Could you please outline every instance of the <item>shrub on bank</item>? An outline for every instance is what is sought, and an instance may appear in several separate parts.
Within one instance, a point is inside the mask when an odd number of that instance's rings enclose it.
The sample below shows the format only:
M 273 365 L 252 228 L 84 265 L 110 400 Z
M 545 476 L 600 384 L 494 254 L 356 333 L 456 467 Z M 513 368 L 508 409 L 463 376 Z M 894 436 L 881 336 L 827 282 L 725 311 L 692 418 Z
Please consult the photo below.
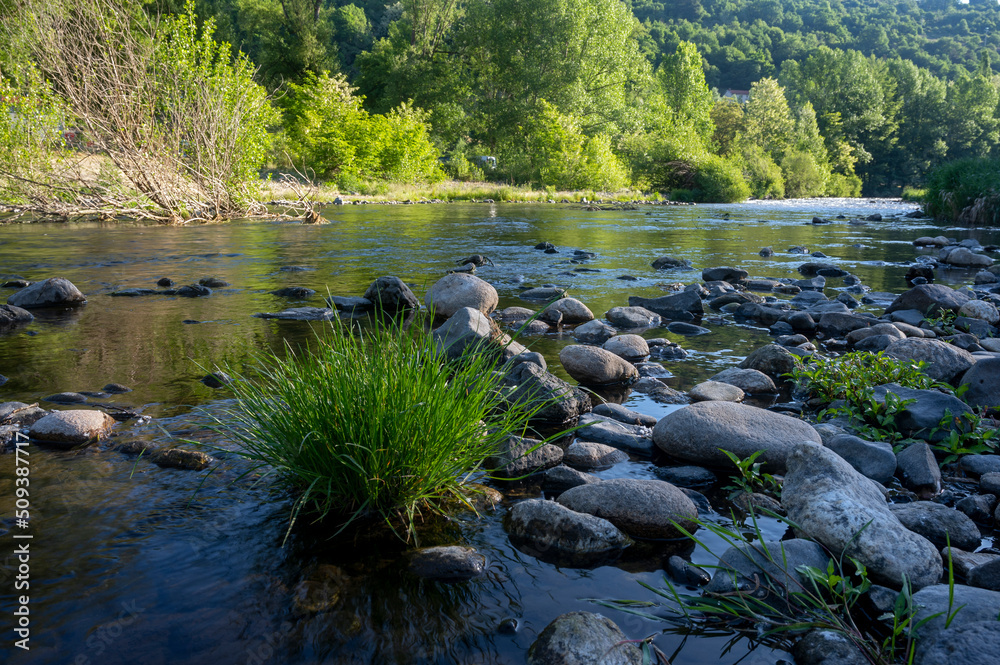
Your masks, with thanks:
M 925 203 L 926 212 L 934 217 L 975 226 L 1000 226 L 1000 158 L 968 158 L 947 163 L 935 170 L 929 178 L 926 190 Z
M 446 501 L 469 501 L 471 480 L 482 471 L 482 464 L 511 433 L 522 434 L 533 409 L 517 405 L 502 409 L 501 374 L 494 372 L 493 355 L 472 351 L 456 361 L 449 360 L 426 331 L 395 327 L 361 332 L 336 322 L 311 350 L 289 350 L 285 358 L 269 355 L 256 358 L 255 373 L 232 382 L 236 403 L 219 427 L 241 443 L 242 455 L 284 482 L 295 495 L 292 524 L 302 509 L 335 519 L 342 527 L 360 519 L 379 518 L 406 537 L 412 536 L 415 520 L 424 512 L 442 512 Z

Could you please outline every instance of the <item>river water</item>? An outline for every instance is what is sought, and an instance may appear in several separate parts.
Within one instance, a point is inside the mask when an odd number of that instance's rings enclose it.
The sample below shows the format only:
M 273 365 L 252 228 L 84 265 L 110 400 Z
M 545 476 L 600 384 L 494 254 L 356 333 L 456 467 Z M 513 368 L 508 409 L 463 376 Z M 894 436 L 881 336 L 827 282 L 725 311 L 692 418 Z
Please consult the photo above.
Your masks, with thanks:
M 913 238 L 941 234 L 996 244 L 1000 233 L 942 228 L 928 221 L 895 218 L 863 224 L 847 222 L 876 212 L 888 217 L 914 210 L 914 205 L 884 200 L 810 200 L 682 207 L 642 206 L 637 210 L 589 211 L 575 205 L 473 204 L 330 207 L 325 212 L 329 225 L 253 222 L 187 227 L 105 224 L 0 226 L 0 280 L 66 277 L 87 294 L 88 304 L 72 311 L 36 312 L 35 323 L 0 335 L 0 402 L 16 400 L 59 409 L 43 398 L 61 391 L 97 391 L 111 381 L 133 388 L 132 393 L 91 400 L 130 407 L 148 417 L 119 425 L 115 439 L 80 451 L 62 452 L 31 445 L 31 652 L 13 647 L 13 526 L 14 460 L 0 455 L 0 654 L 4 663 L 521 663 L 533 639 L 556 615 L 578 609 L 603 612 L 635 640 L 648 636 L 677 663 L 776 663 L 785 654 L 726 635 L 693 634 L 595 604 L 594 599 L 654 599 L 638 582 L 662 586 L 662 560 L 677 549 L 702 564 L 715 562 L 707 552 L 676 544 L 635 548 L 614 565 L 582 570 L 542 562 L 512 547 L 501 526 L 506 505 L 479 518 L 468 514 L 426 529 L 421 545 L 467 544 L 488 556 L 489 574 L 466 584 L 450 585 L 417 579 L 406 571 L 406 547 L 381 532 L 333 538 L 320 527 L 299 528 L 285 541 L 289 500 L 225 451 L 233 445 L 205 427 L 229 405 L 225 391 L 208 388 L 198 380 L 216 363 L 238 367 L 248 353 L 311 339 L 311 324 L 257 319 L 252 314 L 322 303 L 322 295 L 359 295 L 379 275 L 398 275 L 420 296 L 460 258 L 478 252 L 494 261 L 477 273 L 498 288 L 501 307 L 530 304 L 517 297 L 524 287 L 562 285 L 600 316 L 632 295 L 661 296 L 660 283 L 699 281 L 703 267 L 733 265 L 762 277 L 800 277 L 795 269 L 809 258 L 786 252 L 793 245 L 824 253 L 877 292 L 905 291 L 904 272 L 918 254 Z M 686 361 L 663 363 L 675 375 L 669 385 L 685 391 L 770 340 L 768 332 L 713 313 L 703 322 L 713 333 L 689 339 L 653 329 L 644 336 L 671 338 L 690 352 Z M 220 461 L 210 473 L 167 469 L 113 450 L 122 441 L 136 438 L 191 448 L 201 442 Z M 107 294 L 126 287 L 153 288 L 161 276 L 183 285 L 214 276 L 231 284 L 204 298 L 111 297 Z M 546 356 L 553 372 L 568 379 L 558 362 L 558 350 L 573 339 L 568 332 L 523 340 Z M 305 581 L 324 580 L 330 601 L 323 612 L 306 612 L 295 599 Z M 650 461 L 634 460 L 597 475 L 655 478 Z M 654 271 L 649 263 L 666 254 L 690 260 L 696 271 Z M 300 302 L 269 294 L 287 285 L 313 288 L 318 295 Z M 670 410 L 634 393 L 624 404 L 658 417 Z M 539 491 L 532 485 L 502 488 L 510 501 Z M 968 271 L 949 271 L 938 279 L 946 284 L 970 283 Z M 558 246 L 559 254 L 545 254 L 532 248 L 544 240 Z M 572 263 L 576 248 L 595 253 L 597 258 Z M 766 536 L 781 536 L 778 524 L 764 523 Z M 812 216 L 845 218 L 816 226 Z M 500 627 L 512 617 L 519 625 L 513 633 Z M 776 253 L 766 259 L 757 253 L 767 245 Z

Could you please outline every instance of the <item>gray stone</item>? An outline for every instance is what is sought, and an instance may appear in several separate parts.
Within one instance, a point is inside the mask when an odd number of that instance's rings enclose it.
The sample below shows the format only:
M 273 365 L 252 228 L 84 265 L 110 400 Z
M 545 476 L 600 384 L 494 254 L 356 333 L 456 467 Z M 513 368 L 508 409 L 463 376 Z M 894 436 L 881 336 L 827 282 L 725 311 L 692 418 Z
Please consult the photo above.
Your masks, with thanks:
M 641 336 L 632 334 L 624 334 L 615 336 L 607 340 L 604 344 L 602 348 L 630 362 L 638 361 L 648 356 L 650 351 L 647 342 Z
M 959 316 L 963 316 L 984 321 L 993 326 L 997 325 L 1000 320 L 1000 312 L 993 303 L 982 300 L 971 300 L 962 305 L 958 312 Z
M 287 287 L 268 292 L 272 295 L 289 298 L 300 299 L 308 298 L 315 295 L 316 291 L 305 287 Z
M 718 479 L 714 473 L 708 469 L 697 466 L 679 466 L 675 467 L 658 467 L 654 468 L 654 472 L 660 479 L 670 483 L 680 488 L 686 488 L 701 487 L 715 484 Z
M 487 458 L 484 465 L 489 469 L 493 469 L 495 477 L 506 479 L 514 479 L 522 477 L 556 466 L 563 460 L 563 450 L 557 446 L 550 444 L 543 444 L 537 440 L 512 436 L 502 444 L 496 454 Z
M 563 348 L 560 352 L 559 356 L 564 368 L 569 375 L 584 385 L 601 385 L 625 383 L 630 383 L 639 378 L 638 372 L 633 365 L 611 352 L 591 346 L 581 345 L 571 345 Z
M 635 644 L 628 642 L 626 637 L 614 622 L 600 615 L 587 612 L 573 612 L 559 616 L 543 630 L 529 649 L 526 660 L 527 665 L 641 665 L 643 659 L 641 651 Z
M 558 557 L 600 554 L 619 551 L 630 545 L 630 539 L 609 521 L 592 515 L 571 510 L 555 501 L 535 499 L 518 502 L 513 506 L 505 523 L 509 534 L 519 545 L 525 545 L 536 554 Z
M 994 620 L 968 623 L 958 623 L 954 628 L 950 629 L 933 641 L 918 646 L 918 655 L 915 660 L 915 665 L 936 665 L 950 663 L 965 665 L 992 665 L 996 663 L 997 655 L 1000 651 L 1000 622 Z
M 854 642 L 842 633 L 830 630 L 813 629 L 795 644 L 792 650 L 796 665 L 867 665 L 870 661 Z
M 977 454 L 975 455 L 967 455 L 961 458 L 959 464 L 964 471 L 980 476 L 987 473 L 996 472 L 1000 472 L 1000 455 L 990 454 Z
M 433 336 L 440 349 L 452 358 L 460 357 L 464 353 L 481 350 L 498 341 L 499 333 L 495 323 L 478 309 L 467 307 L 459 310 L 442 325 L 434 331 Z
M 64 392 L 45 397 L 44 400 L 50 402 L 60 404 L 76 404 L 85 403 L 88 397 L 80 393 L 72 392 Z
M 9 296 L 6 304 L 19 308 L 28 309 L 59 306 L 75 306 L 87 303 L 86 297 L 70 281 L 63 278 L 56 277 L 33 283 Z
M 628 460 L 628 455 L 622 450 L 600 443 L 585 441 L 576 441 L 567 447 L 564 452 L 563 463 L 579 470 L 591 471 L 605 469 Z
M 729 384 L 737 387 L 749 394 L 774 394 L 778 392 L 774 382 L 769 376 L 758 370 L 752 369 L 729 368 L 712 376 L 709 380 Z
M 291 308 L 275 313 L 257 313 L 253 315 L 255 318 L 286 320 L 309 321 L 329 321 L 337 318 L 336 312 L 332 309 L 328 308 L 306 307 L 301 307 L 297 308 Z
M 568 324 L 574 324 L 583 323 L 594 320 L 594 316 L 590 309 L 582 302 L 574 298 L 565 297 L 555 301 L 545 309 L 555 310 L 562 314 L 562 322 Z
M 577 423 L 582 428 L 576 431 L 576 435 L 587 440 L 605 444 L 635 454 L 645 456 L 650 456 L 654 448 L 651 436 L 651 430 L 644 426 L 626 424 L 600 415 L 590 414 L 582 414 Z
M 367 311 L 373 308 L 373 302 L 364 297 L 352 297 L 330 296 L 325 300 L 333 308 L 348 313 L 355 313 Z
M 0 403 L 0 425 L 9 425 L 30 426 L 48 414 L 48 411 L 40 408 L 35 404 L 29 404 L 14 401 L 16 402 L 6 402 Z
M 694 336 L 708 334 L 712 333 L 709 329 L 686 322 L 682 321 L 674 321 L 666 326 L 667 330 L 675 334 L 689 336 Z
M 91 443 L 108 437 L 115 422 L 114 418 L 104 412 L 92 410 L 63 410 L 50 413 L 33 424 L 30 428 L 28 434 L 31 439 L 66 448 Z
M 798 362 L 795 356 L 785 348 L 775 344 L 769 344 L 755 350 L 737 366 L 741 369 L 755 369 L 767 375 L 778 385 L 788 379 L 784 375 L 793 371 Z
M 519 295 L 522 299 L 531 300 L 540 300 L 545 301 L 558 299 L 564 297 L 566 293 L 565 289 L 553 287 L 537 287 L 523 291 Z
M 198 284 L 192 284 L 183 286 L 175 290 L 170 290 L 162 292 L 165 295 L 175 295 L 188 298 L 209 297 L 212 293 L 212 289 L 206 286 Z
M 424 301 L 427 309 L 433 312 L 435 316 L 446 318 L 450 317 L 462 308 L 467 307 L 477 309 L 487 316 L 495 310 L 499 300 L 496 289 L 489 283 L 471 274 L 454 273 L 444 276 L 439 280 L 427 291 Z
M 578 342 L 582 343 L 599 345 L 603 344 L 617 334 L 617 330 L 613 327 L 596 319 L 576 327 L 573 332 L 573 336 Z
M 914 287 L 896 298 L 886 310 L 886 314 L 892 313 L 903 310 L 916 310 L 922 316 L 937 316 L 943 308 L 957 313 L 961 307 L 969 300 L 968 296 L 947 286 L 939 284 L 922 284 Z
M 764 451 L 758 459 L 775 472 L 784 471 L 786 458 L 796 445 L 803 441 L 821 442 L 820 436 L 812 426 L 796 418 L 751 406 L 732 402 L 699 402 L 669 414 L 659 421 L 653 431 L 653 442 L 665 453 L 683 460 L 715 467 L 731 467 L 731 461 L 721 450 L 732 452 L 742 459 L 758 451 Z
M 1000 612 L 1000 592 L 958 584 L 953 585 L 938 584 L 921 589 L 913 597 L 913 601 L 918 610 L 911 625 L 919 625 L 915 665 L 940 665 L 946 663 L 966 665 L 993 665 L 1000 650 L 1000 641 L 982 640 L 977 634 L 981 625 L 986 624 L 1000 626 L 996 620 Z M 994 637 L 999 634 L 993 630 Z
M 936 442 L 942 440 L 954 429 L 964 431 L 968 429 L 967 423 L 955 423 L 954 418 L 973 413 L 971 409 L 958 398 L 937 391 L 905 388 L 895 384 L 884 384 L 873 388 L 874 399 L 881 404 L 885 404 L 887 393 L 892 393 L 902 401 L 912 400 L 895 416 L 895 426 L 907 436 Z M 952 420 L 945 420 L 950 415 Z
M 573 487 L 577 486 L 602 481 L 597 476 L 574 469 L 562 464 L 542 472 L 542 486 L 544 490 L 552 495 L 557 495 Z
M 642 307 L 614 307 L 606 312 L 605 317 L 609 323 L 620 328 L 625 329 L 646 328 L 660 325 L 662 320 L 661 316 Z
M 939 340 L 933 339 L 907 338 L 892 343 L 885 351 L 886 355 L 905 361 L 923 361 L 929 364 L 923 371 L 935 380 L 950 382 L 959 377 L 973 365 L 975 361 L 970 353 Z
M 997 499 L 995 495 L 991 494 L 980 494 L 966 497 L 958 501 L 955 505 L 956 510 L 964 514 L 974 522 L 986 525 L 990 525 L 992 521 L 994 508 L 997 504 Z
M 409 570 L 417 576 L 444 582 L 459 582 L 473 579 L 483 574 L 486 569 L 486 558 L 473 548 L 458 546 L 441 546 L 419 549 L 410 556 Z
M 1000 406 L 1000 357 L 980 358 L 963 376 L 960 385 L 969 387 L 962 397 L 965 402 L 975 407 L 995 408 Z
M 151 456 L 151 460 L 159 466 L 164 467 L 191 470 L 203 470 L 212 464 L 216 460 L 204 452 L 187 450 L 175 448 L 168 449 L 158 449 Z
M 419 301 L 413 292 L 400 278 L 393 276 L 383 276 L 376 279 L 368 288 L 362 296 L 371 302 L 373 307 L 378 310 L 390 313 L 411 310 L 419 308 Z
M 939 260 L 947 264 L 962 267 L 978 267 L 982 268 L 991 266 L 994 260 L 982 254 L 978 254 L 965 247 L 947 247 L 942 249 L 939 255 Z
M 941 490 L 941 477 L 940 470 L 934 457 L 933 452 L 927 443 L 913 443 L 897 453 L 897 467 L 903 485 L 916 493 L 923 498 L 928 498 L 939 494 Z
M 634 425 L 641 425 L 645 427 L 651 428 L 656 425 L 657 420 L 655 417 L 637 412 L 615 403 L 611 402 L 598 405 L 593 408 L 593 414 L 611 418 L 625 424 Z
M 891 323 L 879 323 L 866 327 L 859 328 L 850 332 L 846 336 L 846 341 L 851 345 L 855 345 L 865 338 L 881 335 L 891 336 L 894 339 L 903 339 L 908 336 L 901 331 L 897 326 Z M 922 334 L 917 336 L 922 337 Z
M 543 369 L 535 363 L 525 362 L 513 366 L 504 376 L 504 384 L 513 390 L 505 396 L 505 401 L 510 404 L 523 404 L 530 408 L 541 407 L 533 416 L 533 421 L 554 425 L 561 425 L 572 421 L 591 409 L 591 401 L 589 395 Z
M 666 269 L 673 269 L 677 268 L 684 269 L 691 269 L 691 262 L 686 259 L 681 259 L 669 256 L 658 257 L 651 265 L 655 270 Z
M 844 337 L 851 332 L 871 325 L 871 320 L 857 315 L 832 312 L 828 312 L 821 315 L 817 324 L 819 331 L 830 337 Z
M 783 597 L 796 592 L 811 590 L 809 580 L 798 571 L 799 566 L 809 566 L 825 572 L 831 558 L 818 543 L 802 539 L 792 539 L 780 542 L 744 543 L 728 548 L 720 558 L 711 581 L 706 588 L 706 593 L 723 594 L 739 591 L 758 599 L 762 600 L 775 593 Z
M 222 388 L 232 383 L 233 379 L 226 373 L 221 371 L 216 371 L 204 376 L 200 381 L 209 388 L 217 389 Z
M 739 268 L 729 267 L 716 267 L 703 269 L 702 274 L 702 279 L 706 282 L 719 281 L 734 282 L 748 278 L 750 274 L 745 270 Z
M 34 316 L 25 309 L 12 305 L 6 304 L 0 306 L 0 329 L 13 327 L 30 323 L 34 320 Z
M 844 433 L 833 436 L 828 442 L 824 437 L 824 445 L 834 451 L 848 462 L 856 470 L 864 476 L 883 484 L 889 482 L 895 473 L 897 465 L 897 461 L 891 445 L 884 443 L 867 441 L 855 436 Z
M 900 589 L 905 576 L 916 589 L 937 583 L 943 571 L 940 555 L 932 543 L 904 527 L 888 508 L 885 498 L 874 483 L 860 474 L 834 452 L 815 444 L 801 443 L 788 457 L 788 469 L 782 489 L 782 502 L 790 520 L 806 535 L 818 541 L 835 554 L 853 557 L 866 566 L 873 580 Z
M 949 545 L 965 550 L 974 550 L 981 544 L 981 534 L 974 522 L 961 512 L 943 505 L 928 501 L 919 501 L 905 504 L 893 504 L 888 507 L 905 527 L 926 538 L 940 549 Z
M 1000 560 L 1000 555 L 987 552 L 969 552 L 954 547 L 946 548 L 942 549 L 942 557 L 947 561 L 949 557 L 956 576 L 962 578 L 966 578 L 973 568 L 993 561 Z M 979 548 L 979 543 L 975 546 Z
M 663 539 L 677 538 L 683 535 L 678 529 L 677 524 L 693 533 L 697 528 L 698 511 L 694 503 L 678 488 L 664 481 L 626 478 L 616 478 L 597 483 L 579 486 L 566 491 L 558 498 L 558 502 L 569 509 L 605 518 L 632 538 Z
M 744 399 L 745 395 L 743 390 L 733 385 L 714 381 L 705 381 L 693 387 L 689 392 L 689 396 L 695 401 L 717 401 L 740 402 Z
M 667 561 L 666 570 L 672 579 L 681 584 L 696 586 L 704 586 L 710 582 L 711 576 L 703 569 L 687 561 L 676 555 L 671 555 Z
M 979 487 L 981 492 L 988 493 L 996 495 L 1000 495 L 1000 472 L 990 472 L 983 474 L 980 478 L 980 483 Z
M 628 300 L 629 306 L 637 306 L 650 310 L 666 319 L 683 320 L 703 316 L 704 308 L 699 294 L 694 291 L 685 291 L 680 293 L 650 299 L 631 295 Z

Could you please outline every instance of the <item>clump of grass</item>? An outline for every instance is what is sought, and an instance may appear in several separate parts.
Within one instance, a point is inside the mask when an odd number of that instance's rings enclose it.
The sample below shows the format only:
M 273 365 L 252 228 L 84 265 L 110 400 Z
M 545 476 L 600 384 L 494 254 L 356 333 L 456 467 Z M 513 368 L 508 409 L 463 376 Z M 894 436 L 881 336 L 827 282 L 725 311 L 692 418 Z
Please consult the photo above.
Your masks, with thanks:
M 267 353 L 254 358 L 255 377 L 238 376 L 231 385 L 236 404 L 218 425 L 241 443 L 241 454 L 276 476 L 296 494 L 289 530 L 302 510 L 337 520 L 342 528 L 360 519 L 380 519 L 404 539 L 415 537 L 414 524 L 423 513 L 442 513 L 456 499 L 470 507 L 469 496 L 477 490 L 472 482 L 483 474 L 483 462 L 512 434 L 523 434 L 528 420 L 540 406 L 506 405 L 501 390 L 502 374 L 495 372 L 495 354 L 473 351 L 450 361 L 427 331 L 393 327 L 361 332 L 336 322 L 311 350 L 287 350 L 286 358 Z

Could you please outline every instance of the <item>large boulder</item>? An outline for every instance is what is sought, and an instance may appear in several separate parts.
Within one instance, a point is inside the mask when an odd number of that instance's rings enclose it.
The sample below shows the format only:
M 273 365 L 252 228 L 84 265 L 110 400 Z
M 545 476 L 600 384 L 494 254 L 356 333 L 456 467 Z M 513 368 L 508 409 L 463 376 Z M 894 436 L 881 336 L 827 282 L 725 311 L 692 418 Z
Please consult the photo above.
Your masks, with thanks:
M 655 539 L 680 538 L 683 534 L 678 528 L 678 524 L 691 533 L 697 529 L 698 510 L 693 502 L 678 488 L 666 482 L 657 480 L 626 478 L 617 478 L 569 489 L 558 497 L 558 502 L 571 510 L 589 514 L 606 519 L 628 535 L 636 538 Z
M 427 547 L 416 551 L 410 556 L 409 569 L 412 573 L 420 577 L 446 582 L 462 582 L 478 577 L 486 571 L 487 558 L 471 547 L 453 546 Z
M 960 385 L 969 386 L 962 398 L 965 402 L 975 407 L 995 408 L 1000 407 L 1000 357 L 980 358 L 963 376 Z
M 470 307 L 478 310 L 487 315 L 491 314 L 497 306 L 499 298 L 496 289 L 489 283 L 471 274 L 459 273 L 453 273 L 443 277 L 434 284 L 427 292 L 425 298 L 425 306 L 437 316 L 448 318 L 464 307 Z
M 954 418 L 972 414 L 972 409 L 961 400 L 953 396 L 934 390 L 925 390 L 905 388 L 895 384 L 884 384 L 873 388 L 874 399 L 884 405 L 887 393 L 892 393 L 902 400 L 908 402 L 896 416 L 894 423 L 897 428 L 907 436 L 938 442 L 948 436 L 953 429 L 964 431 L 968 430 L 967 423 L 955 422 Z M 953 418 L 949 421 L 942 422 L 948 416 Z
M 698 464 L 718 467 L 731 466 L 731 461 L 721 450 L 728 451 L 743 459 L 758 451 L 764 451 L 758 459 L 770 469 L 779 472 L 785 470 L 786 459 L 796 445 L 804 441 L 821 442 L 820 434 L 810 425 L 796 418 L 736 402 L 707 401 L 699 402 L 675 411 L 662 418 L 653 429 L 653 442 L 664 452 L 671 456 Z
M 535 552 L 559 558 L 611 553 L 619 551 L 630 544 L 630 539 L 609 521 L 592 515 L 571 510 L 554 501 L 535 499 L 530 499 L 516 504 L 511 508 L 506 523 L 509 535 L 519 545 L 526 545 Z
M 67 279 L 57 277 L 30 284 L 8 297 L 6 304 L 25 309 L 61 306 L 74 306 L 84 304 L 88 301 L 83 293 Z
M 918 611 L 911 624 L 919 627 L 915 665 L 939 665 L 946 663 L 969 665 L 994 665 L 1000 650 L 1000 623 L 996 620 L 1000 613 L 1000 592 L 958 584 L 936 584 L 922 589 L 913 595 L 913 602 Z
M 419 308 L 419 301 L 413 292 L 400 278 L 393 276 L 383 276 L 376 279 L 368 288 L 362 296 L 371 302 L 373 307 L 378 310 L 389 313 L 395 313 Z
M 71 448 L 76 446 L 94 442 L 108 437 L 115 422 L 114 418 L 102 411 L 88 410 L 65 410 L 61 411 L 53 411 L 33 424 L 28 432 L 29 438 L 61 447 Z
M 564 297 L 550 304 L 545 310 L 554 310 L 562 313 L 562 322 L 568 324 L 574 324 L 583 323 L 594 320 L 594 316 L 590 309 L 582 302 L 576 298 Z
M 692 290 L 664 296 L 657 298 L 645 298 L 631 295 L 628 299 L 629 306 L 642 307 L 659 315 L 665 319 L 684 320 L 689 320 L 693 318 L 699 318 L 705 313 L 701 298 L 697 291 Z
M 597 347 L 582 345 L 571 345 L 563 348 L 560 352 L 559 356 L 565 370 L 575 379 L 583 385 L 603 385 L 629 383 L 639 378 L 638 370 L 631 364 L 613 353 Z
M 853 557 L 866 566 L 875 581 L 901 589 L 905 578 L 917 589 L 937 583 L 943 571 L 941 557 L 936 547 L 928 540 L 905 528 L 889 509 L 884 496 L 875 483 L 860 474 L 834 452 L 816 444 L 799 443 L 787 459 L 787 470 L 782 491 L 782 504 L 790 520 L 802 533 L 824 545 L 835 555 Z
M 913 338 L 908 338 L 894 341 L 885 350 L 885 354 L 899 360 L 908 361 L 923 361 L 929 364 L 923 371 L 929 376 L 937 381 L 951 382 L 960 377 L 974 364 L 975 360 L 971 353 L 948 343 L 937 339 Z
M 533 420 L 543 424 L 560 425 L 574 421 L 582 414 L 590 410 L 592 401 L 587 393 L 548 372 L 535 363 L 526 362 L 515 365 L 504 376 L 504 384 L 510 388 L 504 399 L 511 404 L 522 403 L 528 406 L 540 407 L 533 416 Z
M 916 310 L 928 316 L 935 316 L 943 309 L 957 313 L 964 304 L 970 299 L 967 295 L 947 286 L 939 284 L 922 284 L 916 286 L 900 295 L 894 300 L 886 310 L 886 314 L 901 310 Z
M 526 660 L 528 665 L 640 665 L 643 661 L 642 651 L 634 644 L 630 642 L 614 622 L 600 615 L 587 612 L 572 612 L 558 617 L 543 630 L 529 649 Z

